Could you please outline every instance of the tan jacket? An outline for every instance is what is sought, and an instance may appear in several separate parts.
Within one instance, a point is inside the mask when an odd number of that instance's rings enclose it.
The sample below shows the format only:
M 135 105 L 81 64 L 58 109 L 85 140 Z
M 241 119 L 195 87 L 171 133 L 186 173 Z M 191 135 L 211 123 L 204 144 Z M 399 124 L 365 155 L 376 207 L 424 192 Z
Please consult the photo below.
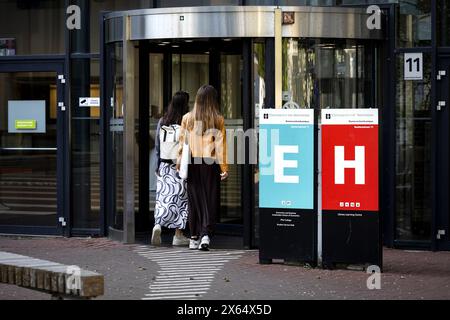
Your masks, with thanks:
M 215 130 L 208 130 L 203 134 L 197 134 L 193 131 L 188 130 L 187 125 L 188 120 L 191 116 L 190 112 L 183 117 L 180 132 L 180 145 L 177 162 L 178 168 L 181 160 L 182 150 L 186 135 L 189 137 L 189 144 L 192 157 L 199 158 L 211 158 L 216 159 L 216 163 L 218 163 L 222 172 L 228 172 L 228 164 L 226 163 L 227 157 L 227 151 L 225 123 L 223 116 L 219 120 L 219 127 Z

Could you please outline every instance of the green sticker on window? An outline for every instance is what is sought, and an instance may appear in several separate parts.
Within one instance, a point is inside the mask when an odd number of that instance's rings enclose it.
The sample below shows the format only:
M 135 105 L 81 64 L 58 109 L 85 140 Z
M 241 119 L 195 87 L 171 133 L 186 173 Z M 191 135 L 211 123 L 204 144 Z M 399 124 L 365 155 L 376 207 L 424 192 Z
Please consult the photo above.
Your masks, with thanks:
M 15 129 L 18 130 L 36 130 L 37 128 L 37 121 L 35 120 L 15 120 Z

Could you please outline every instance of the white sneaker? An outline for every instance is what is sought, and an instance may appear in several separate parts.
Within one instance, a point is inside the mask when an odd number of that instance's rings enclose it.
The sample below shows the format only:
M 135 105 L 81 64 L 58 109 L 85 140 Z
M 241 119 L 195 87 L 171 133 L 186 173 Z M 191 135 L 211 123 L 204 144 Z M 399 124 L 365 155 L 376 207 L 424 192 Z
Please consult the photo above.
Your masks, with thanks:
M 192 250 L 197 250 L 199 247 L 200 241 L 198 240 L 190 239 L 189 245 L 189 249 Z
M 186 246 L 190 244 L 190 240 L 183 235 L 181 236 L 174 235 L 172 245 L 175 246 Z
M 209 250 L 210 240 L 209 236 L 206 235 L 202 237 L 200 244 L 198 249 L 200 250 L 207 251 Z
M 154 246 L 160 246 L 161 244 L 161 226 L 157 224 L 156 224 L 153 229 L 152 233 L 151 244 Z

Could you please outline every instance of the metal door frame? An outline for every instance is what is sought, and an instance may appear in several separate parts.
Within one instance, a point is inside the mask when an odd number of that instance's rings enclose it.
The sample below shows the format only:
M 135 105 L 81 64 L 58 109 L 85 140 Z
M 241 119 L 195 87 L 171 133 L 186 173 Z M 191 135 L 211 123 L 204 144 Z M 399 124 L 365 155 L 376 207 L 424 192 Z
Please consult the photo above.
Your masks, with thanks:
M 435 148 L 432 152 L 435 154 L 433 166 L 435 174 L 434 175 L 435 179 L 433 183 L 435 190 L 435 202 L 433 216 L 433 229 L 431 234 L 434 250 L 450 250 L 450 206 L 449 196 L 450 184 L 448 179 L 449 175 L 450 152 L 450 129 L 449 125 L 450 117 L 450 94 L 449 90 L 450 86 L 450 51 L 446 50 L 442 50 L 438 55 L 436 65 L 436 71 L 434 79 L 436 99 L 435 104 L 431 106 L 434 111 L 433 121 L 434 141 Z M 442 76 L 438 76 L 440 70 L 446 70 L 446 75 Z M 447 104 L 442 107 L 438 107 L 439 101 L 443 101 Z
M 0 225 L 0 233 L 11 234 L 36 234 L 47 235 L 68 236 L 70 231 L 69 214 L 67 208 L 71 198 L 69 188 L 67 188 L 67 180 L 70 175 L 70 168 L 68 165 L 70 157 L 70 151 L 67 147 L 68 127 L 68 109 L 66 99 L 66 92 L 65 57 L 34 56 L 30 58 L 2 58 L 0 61 L 0 73 L 27 72 L 55 72 L 57 76 L 56 78 L 57 92 L 57 102 L 62 102 L 66 108 L 66 112 L 57 106 L 57 180 L 57 220 L 54 227 L 50 226 L 43 227 L 39 226 L 24 226 L 16 225 L 12 226 Z M 58 219 L 64 219 L 66 223 L 65 228 Z M 64 80 L 60 79 L 61 75 Z
M 146 41 L 140 41 L 139 46 L 139 52 L 140 60 L 139 62 L 140 70 L 149 70 L 148 54 L 153 53 L 157 53 L 164 54 L 164 84 L 163 95 L 164 105 L 166 105 L 170 98 L 172 81 L 170 77 L 165 76 L 171 73 L 171 61 L 165 61 L 174 54 L 201 54 L 209 50 L 213 47 L 216 55 L 220 56 L 221 53 L 233 53 L 241 55 L 243 61 L 242 80 L 242 107 L 243 131 L 252 127 L 251 118 L 253 111 L 243 106 L 251 105 L 250 85 L 252 81 L 251 77 L 252 73 L 251 54 L 251 39 L 240 39 L 239 43 L 232 47 L 227 48 L 227 44 L 220 43 L 213 39 L 202 46 L 195 48 L 175 48 L 159 47 L 151 45 Z M 221 232 L 229 232 L 243 237 L 243 246 L 250 248 L 253 241 L 254 235 L 251 231 L 252 199 L 251 195 L 254 191 L 253 185 L 249 183 L 250 180 L 246 179 L 253 170 L 252 165 L 243 165 L 240 169 L 242 176 L 241 186 L 242 194 L 241 201 L 242 223 L 238 224 L 228 224 L 218 223 L 217 229 Z M 148 137 L 146 136 L 148 125 L 148 121 L 142 120 L 148 118 L 148 112 L 147 108 L 140 108 L 139 121 L 139 133 L 140 147 L 144 150 L 148 150 Z M 147 89 L 150 81 L 148 72 L 141 72 L 139 85 L 140 87 L 140 106 L 145 106 L 149 104 L 149 99 Z M 139 198 L 144 200 L 139 202 L 140 211 L 146 212 L 149 209 L 147 204 L 148 192 L 148 184 L 145 178 L 139 180 Z M 210 83 L 218 89 L 220 97 L 220 87 L 218 81 L 219 71 L 210 56 L 209 69 L 210 79 Z M 140 163 L 148 163 L 148 153 L 140 152 L 139 165 L 140 177 L 148 177 L 148 167 Z M 211 45 L 211 41 L 216 41 L 218 45 Z M 136 226 L 140 223 L 148 223 L 141 220 Z

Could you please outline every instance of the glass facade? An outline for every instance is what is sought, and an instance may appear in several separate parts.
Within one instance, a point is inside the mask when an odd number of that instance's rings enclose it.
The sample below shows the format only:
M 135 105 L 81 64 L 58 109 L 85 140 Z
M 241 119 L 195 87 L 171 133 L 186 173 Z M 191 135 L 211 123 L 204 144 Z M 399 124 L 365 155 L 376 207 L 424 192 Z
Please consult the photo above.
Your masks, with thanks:
M 0 71 L 0 225 L 52 226 L 63 212 L 70 222 L 71 234 L 102 234 L 101 229 L 108 225 L 119 230 L 123 229 L 123 55 L 121 43 L 107 45 L 105 66 L 112 74 L 101 74 L 101 51 L 100 22 L 101 12 L 160 7 L 232 5 L 330 6 L 395 5 L 394 48 L 390 48 L 396 69 L 391 71 L 395 93 L 390 97 L 379 94 L 389 74 L 382 74 L 382 80 L 376 79 L 381 57 L 390 59 L 388 49 L 379 50 L 370 42 L 341 39 L 312 39 L 284 38 L 283 43 L 283 104 L 293 102 L 304 108 L 353 108 L 370 107 L 389 108 L 395 111 L 391 138 L 395 142 L 394 203 L 391 209 L 393 239 L 400 241 L 433 242 L 432 224 L 437 213 L 433 203 L 434 170 L 432 141 L 436 134 L 433 120 L 436 86 L 433 69 L 441 51 L 446 51 L 450 45 L 450 1 L 424 0 L 196 0 L 188 1 L 132 0 L 24 1 L 0 0 L 0 66 L 24 59 L 34 63 L 55 60 L 63 65 L 67 88 L 64 97 L 68 111 L 63 133 L 58 132 L 57 125 L 59 111 L 58 74 L 53 71 Z M 190 92 L 192 107 L 196 91 L 200 84 L 213 81 L 220 84 L 222 110 L 230 127 L 243 128 L 245 108 L 242 79 L 243 58 L 240 52 L 221 52 L 212 57 L 208 48 L 202 52 L 185 51 L 169 56 L 161 52 L 152 52 L 149 57 L 149 73 L 150 159 L 154 145 L 154 130 L 170 94 L 181 89 Z M 98 107 L 80 108 L 80 97 L 99 97 L 102 82 L 113 97 L 104 117 L 111 120 L 106 147 L 112 150 L 113 164 L 108 169 L 115 174 L 107 178 L 115 194 L 111 217 L 101 217 L 101 113 Z M 257 128 L 259 107 L 273 105 L 269 100 L 273 79 L 266 69 L 271 64 L 266 60 L 273 58 L 264 39 L 252 39 L 252 123 Z M 8 105 L 15 100 L 44 102 L 46 131 L 38 136 L 26 132 L 12 133 L 8 127 Z M 234 180 L 228 181 L 222 195 L 226 207 L 221 222 L 241 222 L 242 169 L 238 165 L 232 167 Z M 422 52 L 424 56 L 424 79 L 416 81 L 404 80 L 403 67 L 404 53 L 409 51 Z M 81 8 L 82 30 L 66 31 L 66 5 L 77 4 Z M 58 169 L 64 162 L 71 165 L 65 172 L 70 176 L 70 193 L 58 194 Z M 57 135 L 65 135 L 68 151 L 63 158 L 58 159 Z M 164 92 L 165 70 L 171 64 L 171 93 Z M 253 226 L 258 230 L 258 209 L 256 205 L 253 215 Z M 258 169 L 254 166 L 254 190 L 258 190 Z M 69 195 L 69 208 L 58 202 Z M 150 179 L 149 191 L 154 191 L 154 180 Z M 14 194 L 18 185 L 23 191 L 19 196 Z M 218 73 L 211 72 L 211 65 L 217 65 Z M 150 192 L 150 209 L 155 205 Z M 139 173 L 136 180 L 138 189 Z
M 35 1 L 22 1 L 0 0 L 0 41 L 3 39 L 9 39 L 8 52 L 2 51 L 0 46 L 0 56 L 7 56 L 45 54 L 61 54 L 65 53 L 65 10 L 64 1 L 57 0 Z

